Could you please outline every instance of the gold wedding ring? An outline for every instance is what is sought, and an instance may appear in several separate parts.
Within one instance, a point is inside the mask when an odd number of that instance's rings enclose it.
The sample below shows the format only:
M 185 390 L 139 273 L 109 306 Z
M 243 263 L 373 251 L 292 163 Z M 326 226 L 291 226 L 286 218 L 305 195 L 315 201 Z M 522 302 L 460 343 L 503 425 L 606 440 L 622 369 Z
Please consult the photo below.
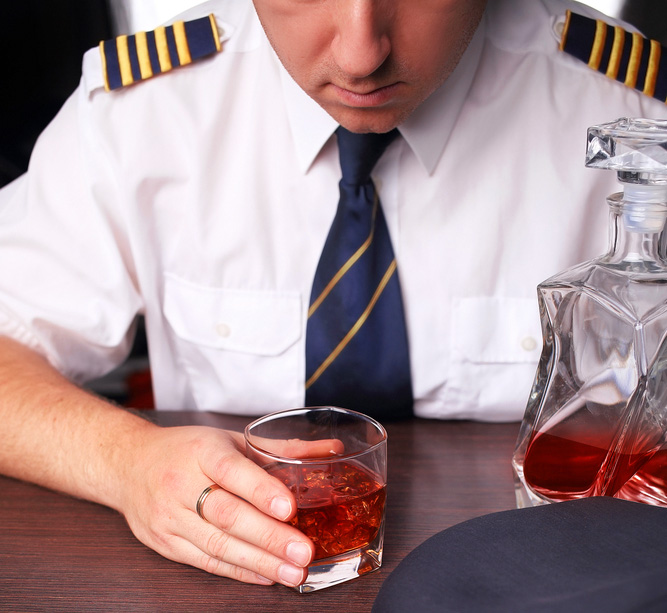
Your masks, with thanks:
M 196 505 L 196 512 L 203 520 L 209 522 L 203 514 L 203 506 L 206 499 L 210 493 L 216 490 L 221 488 L 219 485 L 214 483 L 203 490 L 198 499 Z

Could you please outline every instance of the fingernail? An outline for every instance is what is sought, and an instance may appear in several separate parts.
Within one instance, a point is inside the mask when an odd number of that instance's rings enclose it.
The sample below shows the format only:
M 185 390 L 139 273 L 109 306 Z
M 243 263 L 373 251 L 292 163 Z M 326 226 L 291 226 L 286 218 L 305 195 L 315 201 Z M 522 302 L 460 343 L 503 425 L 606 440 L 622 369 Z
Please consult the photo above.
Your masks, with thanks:
M 286 554 L 290 561 L 291 561 L 299 566 L 306 566 L 310 562 L 311 550 L 306 544 L 302 542 L 295 541 L 288 544 L 286 548 Z
M 296 586 L 302 582 L 303 570 L 288 564 L 282 564 L 278 569 L 278 576 L 281 582 L 282 583 L 289 586 Z
M 288 499 L 281 497 L 274 497 L 270 504 L 270 508 L 273 515 L 277 518 L 281 520 L 286 520 L 290 516 L 292 509 L 290 501 Z
M 275 582 L 261 575 L 257 574 L 256 575 L 256 576 L 260 584 L 267 585 L 273 585 Z

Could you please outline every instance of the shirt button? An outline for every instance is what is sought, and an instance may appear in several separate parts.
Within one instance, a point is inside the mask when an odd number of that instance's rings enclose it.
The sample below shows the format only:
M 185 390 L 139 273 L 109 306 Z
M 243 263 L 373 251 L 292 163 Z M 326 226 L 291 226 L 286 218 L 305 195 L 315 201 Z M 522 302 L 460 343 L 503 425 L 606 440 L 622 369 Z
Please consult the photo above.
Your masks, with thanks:
M 532 351 L 536 349 L 537 347 L 537 342 L 533 337 L 529 336 L 526 337 L 521 340 L 521 347 L 526 351 Z
M 554 22 L 552 28 L 552 32 L 554 36 L 559 42 L 562 38 L 563 33 L 565 25 L 565 17 L 558 17 Z
M 229 337 L 231 333 L 231 329 L 230 329 L 229 325 L 228 325 L 224 323 L 220 323 L 216 325 L 216 331 L 219 336 L 225 338 Z

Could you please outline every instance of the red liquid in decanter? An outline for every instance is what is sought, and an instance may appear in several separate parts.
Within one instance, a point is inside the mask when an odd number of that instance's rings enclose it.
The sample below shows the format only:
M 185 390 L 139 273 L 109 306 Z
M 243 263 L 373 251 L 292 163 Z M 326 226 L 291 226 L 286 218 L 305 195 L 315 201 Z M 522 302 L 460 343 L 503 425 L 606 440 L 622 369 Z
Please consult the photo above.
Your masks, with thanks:
M 526 482 L 535 493 L 549 500 L 560 501 L 599 495 L 611 496 L 638 502 L 667 505 L 667 447 L 660 444 L 663 440 L 661 432 L 634 431 L 581 412 L 577 417 L 566 419 L 547 430 L 536 433 L 528 446 L 524 464 L 524 475 Z

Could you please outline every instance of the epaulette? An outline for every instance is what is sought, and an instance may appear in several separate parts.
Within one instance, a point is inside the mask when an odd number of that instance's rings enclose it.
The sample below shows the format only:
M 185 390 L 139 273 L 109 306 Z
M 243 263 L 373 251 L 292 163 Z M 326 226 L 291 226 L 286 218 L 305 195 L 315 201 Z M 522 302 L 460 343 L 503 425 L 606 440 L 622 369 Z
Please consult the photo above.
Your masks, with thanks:
M 667 102 L 667 50 L 659 41 L 648 39 L 637 33 L 629 32 L 620 27 L 568 11 L 562 34 L 560 49 L 584 62 L 591 68 L 603 74 L 662 102 Z
M 112 39 L 100 42 L 99 48 L 101 56 L 105 90 L 109 91 L 120 88 L 171 70 L 176 67 L 186 65 L 221 50 L 220 38 L 214 16 L 211 15 L 190 21 L 179 21 L 171 25 L 159 27 L 149 32 L 141 32 L 131 35 L 122 35 Z

